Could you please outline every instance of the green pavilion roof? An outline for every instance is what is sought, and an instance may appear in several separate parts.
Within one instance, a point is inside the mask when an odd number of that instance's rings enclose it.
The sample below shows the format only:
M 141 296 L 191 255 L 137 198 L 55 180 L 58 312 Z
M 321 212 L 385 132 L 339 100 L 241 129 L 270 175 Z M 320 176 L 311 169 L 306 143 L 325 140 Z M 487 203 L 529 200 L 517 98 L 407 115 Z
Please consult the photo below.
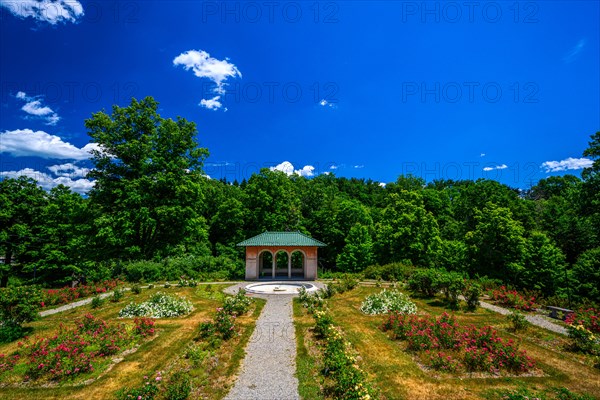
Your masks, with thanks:
M 254 246 L 310 246 L 323 247 L 327 245 L 300 232 L 274 232 L 268 231 L 238 243 L 237 246 L 247 246 L 245 247 Z

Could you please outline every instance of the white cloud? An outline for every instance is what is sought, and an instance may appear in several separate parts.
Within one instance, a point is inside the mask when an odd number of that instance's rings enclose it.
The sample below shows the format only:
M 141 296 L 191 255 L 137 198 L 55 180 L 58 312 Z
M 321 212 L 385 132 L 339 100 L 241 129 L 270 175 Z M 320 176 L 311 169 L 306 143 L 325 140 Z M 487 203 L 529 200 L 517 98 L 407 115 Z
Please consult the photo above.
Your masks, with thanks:
M 219 101 L 220 97 L 219 94 L 211 99 L 205 100 L 207 99 L 202 99 L 199 105 L 206 108 L 210 110 L 217 110 L 221 108 L 223 104 Z
M 353 169 L 354 168 L 356 169 L 360 169 L 364 168 L 364 165 L 354 165 Z
M 49 190 L 61 184 L 70 187 L 73 191 L 81 194 L 85 194 L 94 187 L 95 182 L 85 179 L 74 179 L 64 176 L 60 176 L 55 178 L 48 174 L 28 168 L 26 168 L 19 171 L 6 171 L 0 172 L 0 176 L 4 178 L 17 178 L 20 176 L 26 176 L 36 180 L 41 187 L 46 190 Z
M 480 157 L 485 157 L 486 155 L 486 153 L 482 153 L 481 152 Z
M 385 188 L 387 184 L 382 182 L 381 183 L 380 181 L 379 186 Z
M 19 99 L 27 102 L 21 109 L 28 114 L 41 119 L 45 120 L 47 125 L 55 125 L 61 119 L 56 112 L 55 112 L 49 107 L 42 104 L 42 101 L 34 97 L 27 96 L 26 92 L 19 91 L 15 96 Z
M 314 176 L 314 172 L 315 168 L 311 165 L 307 165 L 302 168 L 298 170 L 295 170 L 293 164 L 288 161 L 285 161 L 274 167 L 270 167 L 270 171 L 281 171 L 287 174 L 288 176 L 294 174 L 306 177 Z
M 30 17 L 42 22 L 46 22 L 52 25 L 56 25 L 57 23 L 76 22 L 84 15 L 84 9 L 80 2 L 76 0 L 0 0 L 0 7 L 6 8 L 15 16 L 21 18 L 26 18 Z
M 329 168 L 332 170 L 338 169 L 340 167 L 337 165 L 331 165 Z
M 88 168 L 78 166 L 72 163 L 66 163 L 64 164 L 54 165 L 47 167 L 53 174 L 59 176 L 63 176 L 73 178 L 78 178 L 85 177 L 91 170 Z
M 484 171 L 488 172 L 494 170 L 500 170 L 508 168 L 509 167 L 505 164 L 501 164 L 493 167 L 484 167 L 483 170 Z
M 314 176 L 314 172 L 315 168 L 314 167 L 310 165 L 307 165 L 302 168 L 303 169 L 297 170 L 296 169 L 295 173 L 301 176 L 308 177 Z
M 185 70 L 192 69 L 195 75 L 200 78 L 207 78 L 216 84 L 215 92 L 219 94 L 225 94 L 224 88 L 225 82 L 228 78 L 242 77 L 241 73 L 236 66 L 228 61 L 230 59 L 219 60 L 210 56 L 210 54 L 202 50 L 190 50 L 182 53 L 173 60 L 174 66 L 182 65 Z
M 94 143 L 89 143 L 82 148 L 78 148 L 70 143 L 63 141 L 60 137 L 49 134 L 43 131 L 33 131 L 29 129 L 7 131 L 0 133 L 0 153 L 8 153 L 15 157 L 26 156 L 32 156 L 50 159 L 60 159 L 83 160 L 91 158 L 91 151 L 100 147 Z
M 541 168 L 545 169 L 546 172 L 558 172 L 568 170 L 577 170 L 591 167 L 593 165 L 593 161 L 589 159 L 585 158 L 573 158 L 569 157 L 569 158 L 559 161 L 547 161 L 541 164 Z
M 563 58 L 564 62 L 566 63 L 570 63 L 576 60 L 579 55 L 583 50 L 586 44 L 586 42 L 585 38 L 583 38 L 579 40 L 579 41 Z
M 323 99 L 319 102 L 319 106 L 320 105 L 324 107 L 332 108 L 336 108 L 336 104 L 326 101 L 328 100 Z

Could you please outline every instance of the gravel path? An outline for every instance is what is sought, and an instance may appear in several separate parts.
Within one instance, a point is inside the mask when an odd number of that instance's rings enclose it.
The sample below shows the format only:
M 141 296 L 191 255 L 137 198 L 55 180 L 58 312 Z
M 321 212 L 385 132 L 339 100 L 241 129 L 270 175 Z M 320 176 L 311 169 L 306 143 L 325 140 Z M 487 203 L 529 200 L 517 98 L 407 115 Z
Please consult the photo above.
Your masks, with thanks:
M 43 317 L 55 314 L 69 310 L 75 308 L 91 303 L 94 297 L 90 297 L 85 299 L 70 303 L 64 305 L 53 309 L 42 311 L 39 313 L 41 317 Z M 113 291 L 109 292 L 103 293 L 98 296 L 101 298 L 105 298 L 112 295 Z M 127 290 L 129 289 L 124 289 Z
M 541 316 L 537 315 L 529 315 L 525 314 L 525 318 L 532 324 L 554 332 L 560 334 L 564 335 L 568 335 L 567 330 L 563 327 L 547 320 Z M 511 310 L 494 305 L 481 301 L 480 304 L 481 307 L 499 313 L 503 315 L 507 315 L 511 313 Z
M 246 355 L 242 363 L 237 381 L 227 396 L 224 400 L 295 400 L 300 398 L 298 392 L 298 381 L 295 375 L 296 369 L 296 349 L 295 328 L 293 322 L 292 295 L 267 295 L 259 297 L 268 299 L 257 322 L 255 330 L 246 348 Z

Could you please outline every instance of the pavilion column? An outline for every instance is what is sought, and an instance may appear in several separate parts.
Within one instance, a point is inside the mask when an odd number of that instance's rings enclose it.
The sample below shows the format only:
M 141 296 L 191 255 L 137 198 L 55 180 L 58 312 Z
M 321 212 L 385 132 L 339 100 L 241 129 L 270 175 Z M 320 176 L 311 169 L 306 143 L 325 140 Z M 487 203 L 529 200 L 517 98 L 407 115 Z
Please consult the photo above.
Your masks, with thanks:
M 288 254 L 288 278 L 291 278 L 291 261 L 292 259 L 291 254 Z
M 276 276 L 276 268 L 277 254 L 276 251 L 272 258 L 272 278 L 275 278 Z

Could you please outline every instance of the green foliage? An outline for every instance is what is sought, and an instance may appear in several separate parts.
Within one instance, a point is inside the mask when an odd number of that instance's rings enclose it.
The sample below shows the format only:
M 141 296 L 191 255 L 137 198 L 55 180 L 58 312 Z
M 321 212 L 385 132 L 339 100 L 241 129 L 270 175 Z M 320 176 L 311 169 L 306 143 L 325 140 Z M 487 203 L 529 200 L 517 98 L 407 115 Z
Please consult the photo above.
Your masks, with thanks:
M 26 331 L 21 327 L 25 323 L 33 321 L 39 318 L 39 311 L 42 299 L 41 294 L 38 288 L 31 286 L 27 287 L 23 286 L 16 287 L 0 288 L 0 342 L 10 342 L 22 336 Z
M 193 311 L 193 305 L 185 297 L 167 294 L 161 292 L 157 292 L 147 301 L 139 304 L 132 302 L 130 303 L 119 312 L 119 317 L 123 318 L 140 317 L 145 316 L 155 318 L 171 318 L 186 315 Z
M 154 379 L 148 376 L 144 376 L 144 382 L 139 387 L 133 388 L 126 387 L 121 389 L 115 393 L 115 398 L 118 400 L 152 400 L 158 395 L 159 391 L 158 383 L 163 379 L 162 378 L 160 371 Z
M 525 231 L 521 223 L 513 218 L 513 214 L 509 208 L 500 207 L 488 201 L 482 211 L 476 211 L 475 216 L 477 224 L 474 230 L 466 234 L 465 240 L 469 247 L 469 253 L 471 261 L 469 270 L 471 274 L 475 273 L 516 283 L 523 270 L 523 261 L 526 249 Z
M 482 293 L 482 287 L 478 283 L 474 282 L 469 282 L 465 290 L 464 295 L 466 303 L 466 307 L 468 311 L 475 311 L 480 304 L 480 297 Z
M 585 252 L 579 257 L 572 270 L 572 283 L 575 288 L 576 294 L 581 298 L 587 298 L 599 303 L 600 303 L 600 247 Z
M 223 308 L 226 313 L 231 315 L 240 316 L 246 313 L 249 309 L 252 303 L 252 299 L 246 296 L 245 290 L 241 289 L 233 296 L 229 296 L 224 299 L 223 304 Z
M 408 282 L 408 287 L 411 291 L 419 293 L 424 296 L 429 297 L 433 297 L 439 291 L 439 287 L 438 283 L 441 272 L 440 270 L 432 269 L 423 269 L 419 270 L 416 270 L 410 278 Z
M 346 239 L 346 244 L 337 258 L 337 266 L 340 270 L 348 272 L 357 272 L 363 270 L 366 266 L 371 265 L 374 260 L 373 250 L 373 246 L 369 232 L 367 227 L 356 223 L 350 230 Z
M 183 371 L 178 371 L 172 375 L 166 384 L 166 388 L 165 397 L 168 400 L 184 400 L 188 398 L 191 393 L 191 384 L 189 376 Z
M 124 289 L 116 287 L 113 291 L 113 295 L 110 297 L 110 301 L 115 303 L 118 302 L 125 296 Z
M 372 265 L 366 268 L 363 272 L 364 279 L 381 279 L 387 281 L 402 281 L 407 280 L 413 273 L 415 268 L 412 265 L 399 262 L 397 263 L 393 263 L 382 265 Z
M 131 286 L 131 292 L 136 295 L 140 294 L 142 291 L 141 285 L 135 284 Z
M 206 252 L 208 232 L 206 221 L 196 206 L 203 201 L 202 184 L 204 180 L 202 168 L 204 159 L 208 154 L 207 150 L 198 146 L 195 137 L 197 133 L 195 124 L 182 118 L 175 120 L 162 118 L 158 113 L 158 103 L 150 96 L 138 101 L 134 98 L 128 107 L 114 106 L 110 115 L 102 111 L 95 113 L 84 122 L 92 141 L 101 148 L 93 151 L 92 161 L 95 166 L 88 175 L 97 182 L 89 193 L 90 200 L 102 213 L 93 221 L 99 233 L 96 237 L 105 257 L 120 257 L 138 259 L 151 259 L 157 256 L 165 256 L 187 252 Z
M 104 299 L 98 295 L 97 295 L 93 297 L 91 303 L 91 308 L 94 309 L 101 308 L 104 303 Z
M 518 311 L 513 311 L 507 315 L 507 320 L 511 323 L 511 327 L 514 332 L 523 331 L 527 329 L 530 325 L 529 321 L 526 318 L 524 314 Z

